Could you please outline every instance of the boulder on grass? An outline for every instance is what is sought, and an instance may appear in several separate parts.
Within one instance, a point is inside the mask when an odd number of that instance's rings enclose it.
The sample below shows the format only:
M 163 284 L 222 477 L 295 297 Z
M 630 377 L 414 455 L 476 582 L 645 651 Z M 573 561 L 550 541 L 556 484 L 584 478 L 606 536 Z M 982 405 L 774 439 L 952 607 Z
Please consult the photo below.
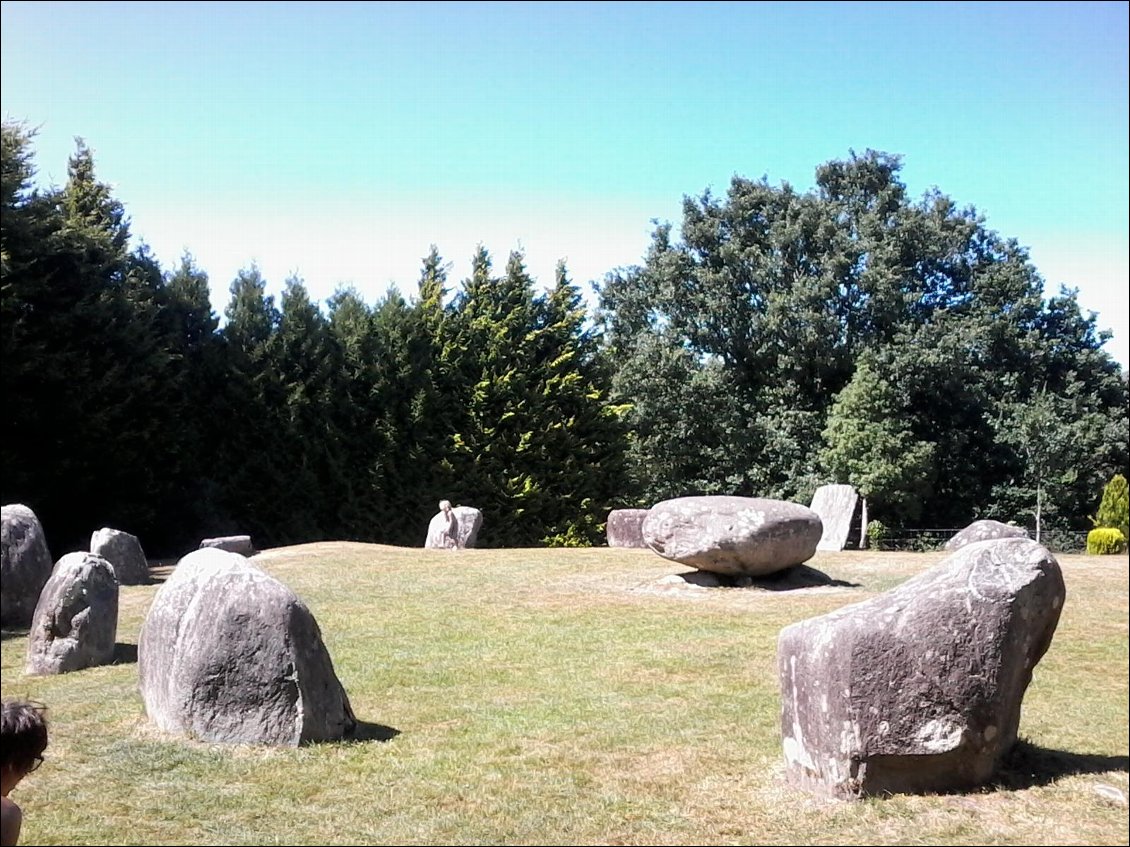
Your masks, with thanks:
M 90 552 L 100 556 L 111 563 L 120 585 L 143 585 L 149 582 L 148 562 L 137 537 L 125 532 L 110 528 L 102 528 L 92 534 Z
M 807 507 L 787 501 L 733 496 L 690 496 L 663 501 L 651 507 L 642 524 L 641 532 L 646 545 L 660 556 L 702 570 L 731 575 L 764 576 L 804 562 L 813 556 L 822 533 L 820 516 Z
M 946 552 L 953 552 L 969 544 L 982 541 L 1006 538 L 1028 538 L 1029 534 L 1025 528 L 993 520 L 978 520 L 963 529 L 946 542 L 944 548 Z
M 0 626 L 21 628 L 29 626 L 42 590 L 52 573 L 53 565 L 43 529 L 38 518 L 30 508 L 20 503 L 0 506 Z
M 606 529 L 607 543 L 609 547 L 640 548 L 648 548 L 642 533 L 642 524 L 650 510 L 637 508 L 635 509 L 616 509 L 609 512 L 606 523 Z
M 430 520 L 424 546 L 428 549 L 463 549 L 474 548 L 482 522 L 482 513 L 478 508 L 464 506 L 452 507 L 450 501 L 442 500 L 439 504 L 439 512 Z
M 28 638 L 26 673 L 34 675 L 60 674 L 111 663 L 114 657 L 119 609 L 119 588 L 114 569 L 106 559 L 93 553 L 75 552 L 63 556 L 56 565 L 41 594 L 35 610 Z
M 198 549 L 214 548 L 227 552 L 232 552 L 247 557 L 254 555 L 255 551 L 250 535 L 235 535 L 202 539 Z
M 970 789 L 988 782 L 1017 738 L 1022 699 L 1035 666 L 1051 644 L 1066 594 L 1059 564 L 1048 550 L 1031 540 L 1015 538 L 975 543 L 960 549 L 937 566 L 872 599 L 785 627 L 779 635 L 777 656 L 781 697 L 781 730 L 788 780 L 818 793 L 844 797 L 890 793 L 923 793 Z
M 352 735 L 357 722 L 311 611 L 291 590 L 241 555 L 208 547 L 185 556 L 157 592 L 142 627 L 138 647 L 139 683 L 146 714 L 161 730 L 209 742 L 295 746 L 310 742 L 338 740 Z
M 845 484 L 831 485 L 822 485 L 814 492 L 810 508 L 820 516 L 822 524 L 822 534 L 817 546 L 817 550 L 840 551 L 846 547 L 850 535 L 858 499 L 858 493 L 853 486 Z

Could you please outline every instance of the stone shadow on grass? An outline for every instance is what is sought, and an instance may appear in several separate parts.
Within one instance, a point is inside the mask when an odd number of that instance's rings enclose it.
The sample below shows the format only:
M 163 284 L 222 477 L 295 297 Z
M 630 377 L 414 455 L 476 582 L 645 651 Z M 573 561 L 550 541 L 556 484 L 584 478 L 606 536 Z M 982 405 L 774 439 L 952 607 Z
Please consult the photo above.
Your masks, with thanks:
M 136 644 L 117 642 L 114 646 L 114 650 L 111 664 L 135 664 L 138 660 L 138 645 Z
M 356 727 L 353 732 L 342 740 L 346 742 L 362 742 L 375 741 L 384 742 L 389 741 L 399 735 L 401 731 L 389 726 L 376 723 L 358 720 Z
M 1021 738 L 1002 760 L 1000 769 L 989 786 L 989 790 L 1020 790 L 1049 785 L 1066 776 L 1104 773 L 1113 771 L 1130 772 L 1130 756 L 1112 756 L 1078 753 L 1041 747 Z
M 689 584 L 702 587 L 737 588 L 749 588 L 773 591 L 783 591 L 819 587 L 835 587 L 858 588 L 861 584 L 832 578 L 824 572 L 806 565 L 799 564 L 765 576 L 730 575 L 698 570 L 675 575 Z

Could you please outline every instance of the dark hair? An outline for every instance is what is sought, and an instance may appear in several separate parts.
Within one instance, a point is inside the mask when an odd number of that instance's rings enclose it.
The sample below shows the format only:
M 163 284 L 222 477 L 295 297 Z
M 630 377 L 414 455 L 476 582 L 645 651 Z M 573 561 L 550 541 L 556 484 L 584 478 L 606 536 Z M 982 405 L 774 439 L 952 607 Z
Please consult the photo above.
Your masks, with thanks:
M 32 701 L 22 700 L 4 700 L 0 717 L 0 735 L 4 741 L 0 749 L 0 765 L 26 771 L 33 770 L 47 746 L 48 741 L 47 724 L 45 718 L 46 707 L 42 704 Z

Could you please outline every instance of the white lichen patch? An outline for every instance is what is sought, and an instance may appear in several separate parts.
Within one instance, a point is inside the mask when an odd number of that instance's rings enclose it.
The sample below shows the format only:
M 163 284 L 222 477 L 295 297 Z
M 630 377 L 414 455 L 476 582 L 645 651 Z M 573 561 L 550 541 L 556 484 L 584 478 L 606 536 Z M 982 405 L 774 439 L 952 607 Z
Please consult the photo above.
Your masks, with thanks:
M 915 740 L 928 752 L 937 753 L 948 752 L 958 748 L 961 743 L 965 727 L 952 719 L 941 718 L 931 720 L 918 729 Z

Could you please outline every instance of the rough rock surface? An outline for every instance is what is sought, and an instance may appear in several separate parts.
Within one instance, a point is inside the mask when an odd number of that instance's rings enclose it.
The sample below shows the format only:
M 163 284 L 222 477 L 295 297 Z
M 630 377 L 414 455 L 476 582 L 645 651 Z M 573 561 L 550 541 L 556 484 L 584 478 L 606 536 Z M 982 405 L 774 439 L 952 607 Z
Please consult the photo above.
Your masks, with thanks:
M 146 713 L 160 729 L 204 741 L 292 746 L 308 742 L 335 740 L 350 736 L 356 727 L 355 718 L 312 613 L 290 589 L 239 554 L 209 548 L 193 552 L 179 562 L 171 577 L 158 589 L 141 631 L 138 648 L 139 682 Z
M 110 528 L 102 528 L 91 535 L 90 552 L 100 556 L 111 564 L 120 585 L 143 585 L 149 582 L 148 562 L 138 539 L 131 534 Z
M 113 566 L 104 558 L 93 553 L 75 552 L 63 556 L 56 565 L 40 596 L 29 632 L 26 672 L 33 675 L 59 674 L 111 663 L 114 656 L 119 610 L 119 587 Z
M 814 492 L 810 508 L 818 514 L 822 522 L 823 531 L 817 546 L 818 550 L 841 551 L 847 546 L 858 501 L 858 493 L 852 485 L 823 485 Z
M 978 520 L 961 530 L 946 543 L 944 549 L 952 552 L 972 543 L 1003 538 L 1028 538 L 1029 534 L 1025 528 L 993 520 Z
M 26 627 L 30 625 L 41 592 L 52 573 L 53 565 L 43 528 L 33 510 L 22 504 L 0 506 L 0 623 L 5 627 Z
M 198 549 L 213 548 L 238 554 L 247 557 L 254 555 L 255 551 L 250 535 L 235 535 L 202 539 Z
M 696 496 L 666 500 L 652 506 L 642 524 L 642 535 L 647 547 L 665 558 L 700 569 L 717 573 L 763 576 L 806 561 L 814 555 L 822 530 L 820 517 L 807 507 L 787 501 L 731 496 Z
M 935 567 L 874 598 L 785 627 L 779 635 L 777 656 L 781 694 L 781 729 L 787 775 L 792 782 L 821 793 L 844 797 L 891 792 L 938 792 L 976 787 L 988 781 L 1016 740 L 1022 699 L 1037 663 L 1050 645 L 1066 595 L 1059 565 L 1048 550 L 1031 540 L 1015 538 L 981 542 L 963 547 Z
M 635 509 L 618 509 L 610 511 L 606 523 L 606 532 L 608 547 L 648 548 L 642 534 L 642 524 L 650 510 L 637 508 Z

